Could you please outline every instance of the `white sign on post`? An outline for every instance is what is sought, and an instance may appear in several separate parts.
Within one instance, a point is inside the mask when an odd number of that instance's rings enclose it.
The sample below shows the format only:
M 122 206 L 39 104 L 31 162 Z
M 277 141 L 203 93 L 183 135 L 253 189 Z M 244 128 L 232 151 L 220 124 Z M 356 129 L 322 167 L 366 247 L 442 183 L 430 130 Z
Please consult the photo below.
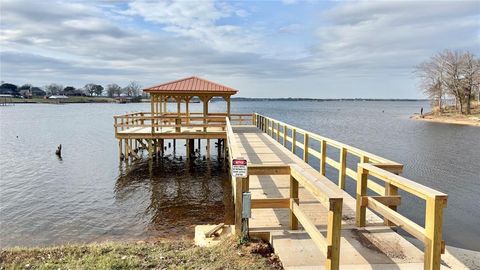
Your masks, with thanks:
M 231 172 L 233 177 L 246 178 L 248 174 L 247 167 L 247 160 L 240 158 L 238 159 L 236 159 L 232 160 L 232 164 L 231 168 L 232 172 Z

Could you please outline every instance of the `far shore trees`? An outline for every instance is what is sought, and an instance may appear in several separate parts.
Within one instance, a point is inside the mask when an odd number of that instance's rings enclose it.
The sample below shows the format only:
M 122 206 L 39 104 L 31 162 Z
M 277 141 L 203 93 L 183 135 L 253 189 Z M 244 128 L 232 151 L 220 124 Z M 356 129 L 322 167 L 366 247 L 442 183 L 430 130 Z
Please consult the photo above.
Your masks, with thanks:
M 109 84 L 106 86 L 107 96 L 110 97 L 120 96 L 121 92 L 122 94 L 122 89 L 118 84 L 112 83 L 113 84 Z
M 445 50 L 444 52 L 436 54 L 426 61 L 415 67 L 415 71 L 421 80 L 421 89 L 430 99 L 435 111 L 442 112 L 447 104 L 445 101 L 449 99 L 454 99 L 455 105 L 459 113 L 466 114 L 471 114 L 472 100 L 474 100 L 475 96 L 479 97 L 480 75 L 480 60 L 469 52 L 465 52 Z
M 63 88 L 63 86 L 59 84 L 51 83 L 53 84 L 46 85 L 44 88 L 47 94 L 50 95 L 58 95 L 62 92 Z
M 128 96 L 136 97 L 141 95 L 140 90 L 141 92 L 141 85 L 138 83 L 134 81 L 131 81 L 123 90 L 124 93 Z

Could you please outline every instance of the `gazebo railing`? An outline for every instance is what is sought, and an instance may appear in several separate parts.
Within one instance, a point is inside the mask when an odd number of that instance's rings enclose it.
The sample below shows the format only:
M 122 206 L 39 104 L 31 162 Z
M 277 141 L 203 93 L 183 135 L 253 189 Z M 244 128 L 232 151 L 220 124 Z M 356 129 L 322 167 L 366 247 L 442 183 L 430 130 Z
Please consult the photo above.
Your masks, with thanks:
M 209 128 L 220 128 L 221 131 L 225 130 L 226 124 L 225 118 L 227 115 L 223 113 L 209 113 L 206 117 L 201 113 L 190 113 L 189 117 L 185 114 L 169 113 L 159 115 L 150 112 L 136 112 L 114 116 L 114 122 L 115 134 L 126 131 L 137 132 L 142 129 L 147 132 L 149 131 L 154 132 L 162 131 L 164 128 L 168 128 L 170 131 L 173 127 L 177 132 L 180 132 L 182 128 L 203 128 L 205 132 Z M 230 114 L 230 121 L 235 125 L 250 125 L 254 124 L 254 119 L 252 114 Z

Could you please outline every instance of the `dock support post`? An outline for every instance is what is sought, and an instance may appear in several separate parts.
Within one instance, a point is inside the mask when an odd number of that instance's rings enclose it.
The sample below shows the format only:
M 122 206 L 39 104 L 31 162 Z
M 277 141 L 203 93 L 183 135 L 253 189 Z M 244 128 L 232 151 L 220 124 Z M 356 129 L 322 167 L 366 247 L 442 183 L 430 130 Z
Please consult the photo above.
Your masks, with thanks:
M 221 157 L 221 148 L 222 142 L 221 144 L 221 139 L 218 139 L 217 142 L 217 155 L 220 160 Z
M 176 150 L 176 139 L 173 139 L 173 153 L 175 156 Z
M 127 139 L 124 139 L 123 142 L 124 147 L 124 151 L 125 161 L 127 161 L 128 163 L 129 155 L 127 143 Z
M 153 139 L 148 139 L 148 146 L 149 158 L 153 158 Z
M 192 155 L 194 155 L 194 139 L 187 139 L 187 146 L 186 144 L 187 150 L 187 158 L 191 158 Z
M 120 139 L 118 140 L 119 148 L 119 159 L 121 160 L 123 159 L 122 144 L 122 140 Z
M 211 157 L 211 152 L 209 151 L 211 151 L 210 147 L 211 149 L 211 144 L 210 139 L 207 139 L 207 144 L 206 148 L 207 154 L 207 159 L 210 159 Z
M 294 177 L 290 176 L 290 195 L 291 203 L 296 202 L 294 203 L 299 203 L 298 195 L 299 197 L 298 190 L 299 186 L 298 183 Z M 290 229 L 295 230 L 299 229 L 298 228 L 298 220 L 294 214 L 292 210 L 293 207 L 290 207 L 289 216 L 290 225 Z

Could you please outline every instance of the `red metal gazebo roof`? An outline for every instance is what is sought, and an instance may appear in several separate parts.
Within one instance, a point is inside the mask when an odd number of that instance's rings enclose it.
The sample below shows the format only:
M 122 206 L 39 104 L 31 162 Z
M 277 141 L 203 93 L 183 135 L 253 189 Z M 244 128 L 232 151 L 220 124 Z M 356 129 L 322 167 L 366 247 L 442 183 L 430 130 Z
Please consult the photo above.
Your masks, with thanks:
M 146 92 L 151 93 L 182 94 L 192 93 L 193 94 L 207 93 L 220 94 L 228 94 L 232 95 L 237 93 L 238 90 L 207 80 L 194 76 L 190 77 L 165 83 L 147 88 L 142 91 Z

